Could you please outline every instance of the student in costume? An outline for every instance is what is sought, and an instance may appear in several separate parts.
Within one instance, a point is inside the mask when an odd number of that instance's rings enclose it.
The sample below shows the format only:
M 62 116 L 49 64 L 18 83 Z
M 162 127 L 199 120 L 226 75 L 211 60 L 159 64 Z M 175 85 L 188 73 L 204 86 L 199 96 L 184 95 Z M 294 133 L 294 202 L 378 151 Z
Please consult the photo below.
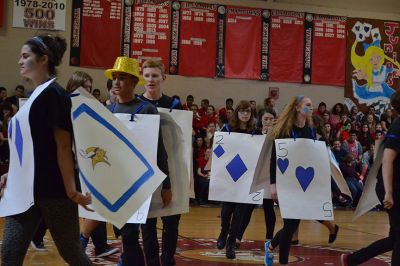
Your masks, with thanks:
M 79 240 L 79 231 L 78 204 L 85 206 L 91 203 L 91 196 L 81 194 L 76 188 L 72 147 L 72 141 L 71 102 L 65 90 L 55 81 L 56 71 L 55 67 L 60 64 L 67 45 L 65 39 L 48 35 L 31 37 L 22 47 L 19 62 L 21 76 L 31 81 L 35 89 L 29 100 L 12 120 L 9 132 L 11 156 L 10 166 L 7 180 L 7 175 L 2 176 L 0 184 L 1 192 L 1 204 L 8 204 L 17 205 L 17 199 L 10 202 L 10 198 L 16 197 L 23 198 L 30 197 L 23 191 L 33 191 L 33 202 L 23 210 L 21 207 L 17 212 L 6 215 L 3 236 L 2 255 L 2 265 L 22 265 L 30 242 L 42 218 L 48 226 L 59 253 L 69 265 L 91 265 L 91 262 L 81 248 Z M 33 187 L 15 189 L 19 178 L 24 178 L 24 185 Z M 9 194 L 23 190 L 17 195 Z M 22 177 L 16 173 L 24 173 Z

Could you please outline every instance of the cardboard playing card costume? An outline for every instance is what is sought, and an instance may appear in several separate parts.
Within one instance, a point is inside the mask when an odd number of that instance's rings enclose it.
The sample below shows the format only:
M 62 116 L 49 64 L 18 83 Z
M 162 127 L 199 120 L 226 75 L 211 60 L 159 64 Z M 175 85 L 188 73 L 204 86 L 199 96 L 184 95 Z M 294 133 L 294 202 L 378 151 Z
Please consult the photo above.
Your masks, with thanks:
M 277 160 L 276 161 L 276 184 L 279 203 L 281 214 L 283 218 L 314 220 L 333 220 L 333 208 L 331 198 L 331 178 L 329 158 L 325 142 L 298 138 L 296 139 L 276 139 L 275 142 Z
M 123 226 L 151 195 L 164 179 L 165 175 L 157 166 L 157 162 L 153 147 L 149 149 L 148 143 L 157 141 L 153 139 L 147 139 L 144 143 L 142 139 L 153 135 L 146 132 L 147 125 L 140 127 L 145 131 L 141 133 L 142 138 L 135 138 L 128 126 L 132 124 L 125 125 L 100 103 L 81 87 L 72 99 L 72 118 L 79 171 L 83 191 L 89 191 L 92 195 L 92 207 L 108 221 L 119 227 Z M 136 119 L 140 122 L 139 115 L 135 115 Z M 149 130 L 156 130 L 150 126 Z M 128 114 L 130 120 L 132 115 Z
M 238 133 L 220 132 L 215 132 L 213 145 L 209 195 L 209 199 L 213 200 L 242 203 L 262 204 L 263 198 L 263 190 L 261 190 L 251 193 L 250 188 L 253 180 L 256 167 L 261 151 L 265 139 L 265 135 L 255 135 Z

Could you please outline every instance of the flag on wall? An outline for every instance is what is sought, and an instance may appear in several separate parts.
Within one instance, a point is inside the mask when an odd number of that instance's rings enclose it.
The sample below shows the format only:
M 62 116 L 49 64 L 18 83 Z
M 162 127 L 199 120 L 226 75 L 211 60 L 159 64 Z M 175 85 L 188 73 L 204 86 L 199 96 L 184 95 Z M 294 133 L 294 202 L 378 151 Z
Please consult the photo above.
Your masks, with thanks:
M 2 0 L 0 2 L 0 27 L 4 26 L 3 25 L 4 13 L 4 1 Z

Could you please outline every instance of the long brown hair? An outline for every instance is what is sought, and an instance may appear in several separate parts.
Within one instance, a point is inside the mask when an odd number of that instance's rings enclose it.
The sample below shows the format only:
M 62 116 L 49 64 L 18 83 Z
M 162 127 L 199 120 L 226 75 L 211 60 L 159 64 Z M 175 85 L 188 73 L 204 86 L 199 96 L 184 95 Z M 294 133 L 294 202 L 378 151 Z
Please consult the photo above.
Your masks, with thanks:
M 304 98 L 308 98 L 308 97 L 300 95 L 301 96 L 296 96 L 292 98 L 288 104 L 286 105 L 284 109 L 280 115 L 276 124 L 273 129 L 272 134 L 272 135 L 274 139 L 290 137 L 290 133 L 294 126 L 294 124 L 297 118 L 297 113 L 296 107 L 298 107 L 301 103 Z M 306 121 L 306 125 L 311 126 L 312 124 L 311 118 L 307 118 Z
M 243 100 L 239 102 L 234 111 L 234 114 L 229 124 L 230 124 L 231 130 L 234 131 L 234 132 L 239 130 L 240 128 L 240 121 L 238 117 L 238 114 L 240 110 L 250 109 L 250 111 L 251 115 L 249 120 L 246 124 L 246 131 L 249 132 L 253 131 L 256 125 L 256 121 L 255 121 L 253 112 L 251 110 L 251 105 L 249 101 Z
M 68 82 L 66 87 L 66 91 L 70 93 L 76 90 L 78 87 L 83 86 L 84 83 L 88 80 L 90 80 L 92 84 L 93 82 L 93 80 L 91 76 L 85 72 L 81 71 L 78 71 L 74 72 Z

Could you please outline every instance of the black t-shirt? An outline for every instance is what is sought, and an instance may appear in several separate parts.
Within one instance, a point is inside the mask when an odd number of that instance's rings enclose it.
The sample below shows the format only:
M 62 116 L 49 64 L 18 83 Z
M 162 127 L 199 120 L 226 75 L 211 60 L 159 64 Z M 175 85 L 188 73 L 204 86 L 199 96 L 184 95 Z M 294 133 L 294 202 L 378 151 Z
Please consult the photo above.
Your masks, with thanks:
M 303 138 L 314 139 L 316 138 L 315 131 L 307 125 L 302 128 L 301 128 L 294 126 L 292 132 L 289 134 L 291 134 L 290 138 Z M 270 184 L 275 184 L 276 182 L 276 157 L 275 142 L 273 142 L 270 164 Z
M 29 121 L 33 144 L 33 149 L 35 161 L 34 166 L 34 195 L 35 199 L 48 198 L 67 198 L 63 181 L 57 158 L 57 149 L 53 129 L 59 128 L 70 133 L 72 138 L 73 130 L 72 132 L 71 111 L 71 101 L 65 90 L 57 83 L 53 82 L 38 96 L 32 104 L 29 115 Z
M 398 195 L 400 191 L 400 120 L 398 117 L 392 124 L 387 134 L 386 134 L 383 144 L 385 149 L 392 149 L 396 151 L 397 155 L 393 163 L 393 195 Z M 383 187 L 382 167 L 381 167 L 377 176 L 378 182 L 376 186 Z
M 145 101 L 147 101 L 153 104 L 154 106 L 164 108 L 169 108 L 182 110 L 183 109 L 181 104 L 179 100 L 173 98 L 166 95 L 162 94 L 161 98 L 157 100 L 151 100 L 147 98 L 142 94 L 143 95 L 139 95 L 139 98 Z

